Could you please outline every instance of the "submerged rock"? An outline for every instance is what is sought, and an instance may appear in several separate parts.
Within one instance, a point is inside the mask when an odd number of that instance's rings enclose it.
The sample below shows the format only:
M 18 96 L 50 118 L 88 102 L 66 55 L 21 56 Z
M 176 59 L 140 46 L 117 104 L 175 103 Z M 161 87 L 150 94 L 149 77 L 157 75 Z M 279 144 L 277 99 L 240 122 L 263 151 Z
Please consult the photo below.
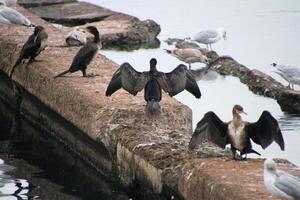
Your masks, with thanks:
M 65 26 L 85 26 L 89 25 L 96 26 L 100 32 L 102 39 L 102 43 L 105 48 L 114 46 L 119 48 L 123 48 L 127 45 L 135 45 L 134 49 L 139 48 L 138 44 L 151 43 L 148 47 L 156 48 L 160 46 L 157 37 L 161 30 L 160 26 L 155 21 L 148 19 L 142 21 L 135 17 L 125 14 L 113 11 L 109 9 L 85 2 L 73 2 L 71 3 L 64 3 L 28 8 L 31 12 L 52 23 L 61 24 Z M 82 33 L 70 33 L 66 39 L 68 45 L 80 45 L 84 43 L 82 38 L 80 42 L 76 36 L 82 37 Z M 72 29 L 68 29 L 67 33 L 75 30 Z
M 207 49 L 201 48 L 198 44 L 194 43 L 188 42 L 182 39 L 170 38 L 164 42 L 174 45 L 178 48 L 186 48 L 186 47 L 199 49 L 204 54 L 210 59 L 210 64 L 212 69 L 223 75 L 229 75 L 234 76 L 239 78 L 242 83 L 246 84 L 253 93 L 264 96 L 269 97 L 276 99 L 282 110 L 289 113 L 298 114 L 300 113 L 300 91 L 292 90 L 285 86 L 280 83 L 270 76 L 256 69 L 251 70 L 245 66 L 239 63 L 230 56 L 220 56 L 214 51 L 208 51 Z

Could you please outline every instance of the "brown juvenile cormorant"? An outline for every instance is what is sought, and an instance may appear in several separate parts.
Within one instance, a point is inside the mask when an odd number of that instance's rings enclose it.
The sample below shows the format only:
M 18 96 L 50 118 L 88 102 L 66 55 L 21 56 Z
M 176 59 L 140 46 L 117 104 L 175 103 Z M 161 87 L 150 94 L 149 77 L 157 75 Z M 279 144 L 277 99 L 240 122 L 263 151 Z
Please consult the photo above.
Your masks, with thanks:
M 29 59 L 29 63 L 33 61 L 34 61 L 35 57 L 36 57 L 46 48 L 47 44 L 48 35 L 43 26 L 36 26 L 34 30 L 34 33 L 31 35 L 29 37 L 23 46 L 20 53 L 19 57 L 13 67 L 10 73 L 10 76 L 11 78 L 16 67 L 17 66 L 25 59 Z
M 167 73 L 159 72 L 156 68 L 157 61 L 154 57 L 150 61 L 150 71 L 146 72 L 139 72 L 134 69 L 129 63 L 123 63 L 119 68 L 114 74 L 110 82 L 106 91 L 106 96 L 111 96 L 113 93 L 121 88 L 123 88 L 131 94 L 135 95 L 144 88 L 145 90 L 144 97 L 147 102 L 146 109 L 151 114 L 155 113 L 160 108 L 159 103 L 162 97 L 161 94 L 161 88 L 171 96 L 173 96 L 179 93 L 185 89 L 191 93 L 197 98 L 201 98 L 201 94 L 198 86 L 193 76 L 189 71 L 186 66 L 181 64 L 177 67 L 171 72 Z
M 245 113 L 240 105 L 235 105 L 233 108 L 233 119 L 227 123 L 222 122 L 215 113 L 211 111 L 205 114 L 203 118 L 199 121 L 189 144 L 189 148 L 193 149 L 199 144 L 206 140 L 209 140 L 224 149 L 227 144 L 231 144 L 231 150 L 233 154 L 233 159 L 242 159 L 242 155 L 250 153 L 255 153 L 259 155 L 259 153 L 252 149 L 252 147 L 250 139 L 252 139 L 256 143 L 260 145 L 264 149 L 270 145 L 274 141 L 280 146 L 281 150 L 284 150 L 284 142 L 282 134 L 277 121 L 268 111 L 263 111 L 258 121 L 254 123 L 244 122 L 239 114 L 245 114 Z M 236 150 L 240 151 L 240 156 L 238 156 Z
M 100 35 L 96 27 L 92 26 L 87 26 L 89 27 L 84 28 L 89 32 L 94 35 L 94 37 L 93 41 L 88 42 L 82 47 L 80 49 L 77 53 L 73 60 L 71 65 L 68 70 L 65 71 L 55 76 L 55 78 L 58 77 L 62 76 L 65 74 L 70 73 L 68 72 L 73 73 L 77 71 L 81 71 L 83 75 L 83 77 L 90 77 L 93 75 L 87 75 L 86 70 L 87 67 L 91 62 L 101 47 L 100 39 Z

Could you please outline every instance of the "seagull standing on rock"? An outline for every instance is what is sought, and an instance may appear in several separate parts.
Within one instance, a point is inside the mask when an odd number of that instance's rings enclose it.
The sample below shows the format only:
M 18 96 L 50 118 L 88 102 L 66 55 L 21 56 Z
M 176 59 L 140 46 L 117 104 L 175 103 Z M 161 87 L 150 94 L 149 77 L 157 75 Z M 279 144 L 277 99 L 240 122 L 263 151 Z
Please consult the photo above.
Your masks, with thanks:
M 202 53 L 199 49 L 191 48 L 182 48 L 184 49 L 179 49 L 169 50 L 165 49 L 165 50 L 167 53 L 172 55 L 182 61 L 189 64 L 189 69 L 191 69 L 191 63 L 194 63 L 199 62 L 207 64 L 209 61 L 209 60 L 206 55 L 202 54 Z
M 294 84 L 300 85 L 300 68 L 295 67 L 286 65 L 279 64 L 273 63 L 270 65 L 274 67 L 279 71 L 274 72 L 280 75 L 283 78 L 289 83 L 288 87 L 294 89 Z
M 17 11 L 17 10 L 7 7 L 5 1 L 1 0 L 0 1 L 0 23 L 10 24 L 14 24 L 28 26 L 33 26 L 33 25 L 30 20 Z
M 267 189 L 271 194 L 275 196 L 280 197 L 287 199 L 299 200 L 300 198 L 300 178 L 296 177 L 292 175 L 277 169 L 276 164 L 272 159 L 266 159 L 264 163 L 264 183 Z
M 207 48 L 208 49 L 212 50 L 212 48 L 211 44 L 218 42 L 222 37 L 225 41 L 227 38 L 227 34 L 224 28 L 219 28 L 217 29 L 206 29 L 202 30 L 194 35 L 192 38 L 186 38 L 194 41 L 195 41 L 202 44 L 206 44 Z

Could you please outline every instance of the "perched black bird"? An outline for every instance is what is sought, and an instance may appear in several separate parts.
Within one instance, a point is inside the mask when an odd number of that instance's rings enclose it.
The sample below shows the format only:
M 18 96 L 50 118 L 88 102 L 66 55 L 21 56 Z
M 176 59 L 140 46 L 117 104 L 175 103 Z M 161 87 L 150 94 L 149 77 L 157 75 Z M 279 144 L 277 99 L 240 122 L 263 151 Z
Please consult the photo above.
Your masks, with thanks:
M 68 72 L 73 73 L 80 70 L 82 72 L 83 76 L 84 77 L 88 77 L 92 75 L 87 75 L 86 70 L 87 67 L 91 62 L 97 53 L 100 48 L 101 48 L 100 35 L 96 27 L 92 26 L 87 26 L 89 27 L 84 28 L 89 32 L 94 35 L 94 37 L 93 41 L 88 42 L 82 47 L 80 49 L 77 53 L 73 60 L 71 65 L 68 70 L 65 71 L 55 76 L 55 78 L 58 77 L 62 76 L 65 74 L 70 73 Z
M 167 73 L 159 72 L 156 68 L 157 61 L 154 57 L 150 61 L 150 71 L 144 72 L 139 72 L 134 69 L 129 63 L 123 63 L 119 68 L 114 74 L 110 82 L 106 91 L 106 96 L 111 96 L 113 93 L 121 88 L 123 88 L 131 94 L 135 95 L 144 88 L 145 90 L 144 97 L 147 103 L 146 110 L 151 114 L 155 113 L 160 108 L 159 103 L 162 97 L 161 92 L 161 88 L 171 96 L 173 96 L 179 93 L 185 89 L 191 93 L 197 98 L 201 98 L 201 94 L 198 86 L 193 76 L 189 71 L 186 66 L 182 64 L 178 66 L 171 72 Z
M 19 57 L 16 62 L 12 68 L 12 69 L 9 76 L 12 77 L 14 71 L 16 67 L 17 66 L 25 59 L 29 59 L 29 63 L 33 61 L 34 61 L 35 57 L 36 57 L 46 48 L 47 44 L 48 35 L 43 26 L 36 26 L 34 30 L 34 33 L 31 35 L 29 37 L 23 46 L 20 53 Z
M 284 150 L 284 142 L 282 134 L 277 121 L 272 116 L 268 111 L 263 111 L 258 121 L 254 123 L 244 122 L 239 114 L 246 114 L 241 106 L 235 105 L 233 108 L 233 120 L 226 123 L 220 120 L 216 114 L 211 111 L 205 114 L 203 118 L 199 121 L 189 144 L 189 148 L 193 149 L 199 144 L 206 140 L 209 140 L 224 149 L 227 144 L 231 144 L 231 150 L 233 154 L 233 159 L 242 159 L 242 155 L 250 153 L 255 153 L 259 155 L 259 153 L 252 149 L 250 138 L 256 143 L 260 145 L 264 149 L 270 145 L 274 141 L 280 146 L 281 150 Z M 236 150 L 240 151 L 240 156 L 238 156 Z

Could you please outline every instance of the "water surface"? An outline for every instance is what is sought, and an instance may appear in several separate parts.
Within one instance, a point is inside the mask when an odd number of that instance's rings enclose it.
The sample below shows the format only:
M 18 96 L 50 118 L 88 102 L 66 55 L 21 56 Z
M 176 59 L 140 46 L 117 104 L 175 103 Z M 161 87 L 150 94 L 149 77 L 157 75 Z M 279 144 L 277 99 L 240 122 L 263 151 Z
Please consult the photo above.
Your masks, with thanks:
M 212 47 L 221 55 L 230 55 L 239 62 L 252 69 L 256 68 L 270 75 L 279 81 L 286 85 L 286 81 L 273 72 L 274 68 L 270 66 L 271 62 L 276 62 L 300 66 L 300 22 L 300 1 L 296 0 L 283 1 L 279 0 L 255 0 L 251 1 L 233 0 L 224 1 L 220 0 L 207 1 L 203 0 L 192 0 L 182 1 L 166 0 L 162 1 L 158 0 L 149 1 L 131 0 L 122 1 L 110 0 L 87 0 L 91 2 L 118 11 L 130 14 L 141 19 L 152 19 L 161 25 L 162 31 L 158 37 L 162 42 L 160 48 L 154 49 L 142 49 L 130 52 L 122 51 L 100 51 L 106 56 L 120 64 L 126 61 L 130 63 L 139 70 L 148 70 L 148 63 L 150 58 L 154 57 L 158 58 L 158 69 L 162 71 L 169 71 L 182 62 L 165 53 L 163 49 L 172 47 L 163 42 L 170 37 L 183 38 L 194 34 L 202 28 L 211 28 L 224 27 L 228 34 L 228 40 L 219 42 Z M 258 146 L 254 147 L 265 157 L 276 157 L 285 158 L 300 166 L 300 156 L 296 154 L 300 149 L 300 116 L 291 116 L 283 113 L 275 100 L 255 95 L 248 90 L 247 86 L 240 83 L 239 79 L 230 76 L 226 77 L 217 76 L 214 81 L 199 81 L 198 83 L 203 95 L 199 101 L 186 91 L 174 97 L 179 101 L 189 106 L 193 111 L 193 123 L 194 127 L 206 112 L 212 110 L 225 121 L 231 120 L 231 110 L 234 104 L 240 104 L 248 114 L 244 120 L 256 121 L 263 110 L 269 110 L 276 119 L 278 119 L 283 132 L 286 145 L 286 150 L 282 152 L 277 144 L 273 144 L 264 151 Z M 201 68 L 203 64 L 194 64 L 192 68 Z

